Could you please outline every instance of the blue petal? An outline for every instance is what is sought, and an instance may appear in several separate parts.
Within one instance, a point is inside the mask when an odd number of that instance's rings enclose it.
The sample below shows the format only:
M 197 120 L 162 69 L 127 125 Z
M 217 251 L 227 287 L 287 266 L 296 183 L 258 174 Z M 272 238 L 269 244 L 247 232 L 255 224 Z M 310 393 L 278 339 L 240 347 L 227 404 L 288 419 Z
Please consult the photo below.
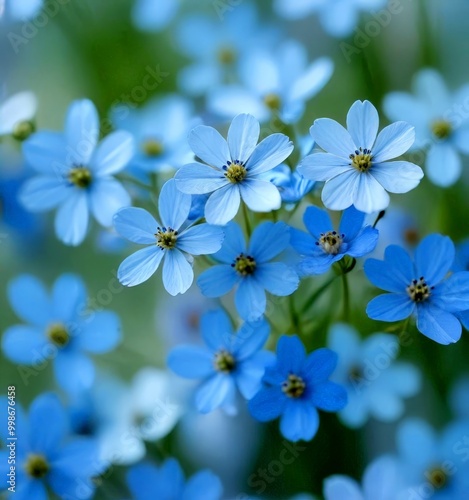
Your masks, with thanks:
M 346 251 L 347 255 L 354 257 L 361 257 L 370 253 L 375 249 L 378 242 L 379 236 L 379 231 L 370 226 L 364 228 L 362 232 L 352 241 Z
M 220 500 L 223 492 L 223 487 L 219 478 L 212 472 L 207 470 L 204 470 L 199 472 L 190 478 L 187 483 L 181 498 L 181 500 Z
M 29 477 L 27 480 L 18 485 L 14 495 L 15 500 L 47 500 L 48 496 L 46 488 L 43 482 L 39 480 L 29 480 Z
M 210 193 L 229 184 L 229 182 L 224 176 L 222 171 L 199 163 L 191 163 L 180 168 L 175 175 L 175 181 L 178 189 L 185 193 L 192 194 L 203 194 Z
M 28 365 L 32 365 L 38 362 L 43 363 L 44 354 L 49 350 L 45 348 L 49 343 L 42 328 L 38 328 L 20 325 L 16 325 L 8 328 L 3 335 L 2 340 L 2 349 L 6 357 L 16 363 Z
M 67 150 L 73 154 L 72 164 L 87 165 L 96 146 L 99 134 L 99 121 L 98 114 L 94 105 L 91 101 L 87 99 L 74 101 L 69 107 L 67 113 L 65 127 L 65 134 L 67 142 Z
M 243 182 L 239 184 L 240 193 L 243 200 L 247 207 L 254 212 L 268 212 L 279 209 L 282 201 L 279 189 L 271 182 L 260 179 L 246 178 Z
M 306 358 L 306 352 L 303 344 L 297 335 L 288 336 L 282 335 L 278 341 L 276 350 L 277 354 L 277 364 L 276 366 L 278 371 L 286 376 L 289 374 L 300 374 L 304 362 Z
M 211 377 L 199 387 L 196 393 L 195 400 L 196 407 L 198 411 L 205 414 L 211 412 L 225 403 L 227 398 L 234 388 L 234 380 L 230 375 L 222 373 L 218 373 Z
M 210 311 L 201 316 L 201 332 L 205 343 L 211 350 L 215 352 L 221 349 L 230 347 L 231 339 L 233 334 L 233 330 L 230 319 L 224 310 L 220 309 L 214 311 Z
M 260 129 L 259 123 L 252 115 L 246 114 L 239 114 L 233 119 L 229 129 L 227 138 L 232 160 L 238 160 L 244 164 L 248 160 L 255 148 L 259 137 Z
M 347 403 L 347 391 L 341 385 L 328 381 L 315 385 L 310 399 L 315 406 L 321 410 L 333 412 L 339 411 L 345 407 Z
M 256 269 L 255 274 L 256 279 L 269 293 L 280 296 L 284 296 L 289 295 L 297 289 L 299 284 L 299 279 L 297 274 L 292 268 L 281 262 L 270 262 L 259 265 Z
M 327 153 L 314 153 L 307 156 L 305 156 L 298 167 L 298 172 L 307 179 L 314 181 L 328 181 L 333 178 L 348 171 L 354 171 L 350 164 L 350 159 L 346 159 Z
M 321 253 L 323 254 L 306 257 L 303 261 L 299 263 L 298 270 L 301 276 L 316 275 L 323 274 L 329 269 L 332 264 L 343 257 L 343 254 L 331 255 L 332 254 Z
M 289 234 L 289 226 L 282 222 L 272 223 L 274 222 L 265 222 L 258 225 L 252 234 L 248 250 L 248 254 L 254 257 L 257 262 L 260 263 L 267 262 L 276 256 L 288 247 L 290 241 Z
M 465 271 L 452 274 L 449 278 L 445 280 L 440 284 L 436 286 L 432 293 L 431 302 L 438 307 L 449 312 L 457 312 L 469 310 L 469 272 Z
M 66 413 L 55 394 L 50 393 L 46 393 L 37 397 L 30 406 L 29 419 L 31 430 L 29 438 L 32 452 L 42 453 L 46 456 L 55 454 L 59 446 L 67 431 L 67 425 L 68 425 Z
M 414 310 L 415 304 L 406 293 L 390 293 L 380 295 L 371 300 L 368 304 L 366 310 L 367 315 L 372 319 L 392 322 L 402 320 L 410 316 Z
M 225 225 L 235 217 L 238 212 L 240 203 L 240 192 L 239 187 L 235 184 L 231 183 L 212 193 L 208 199 L 205 206 L 205 218 L 209 224 L 220 225 Z
M 324 494 L 326 500 L 363 500 L 364 498 L 360 488 L 356 481 L 346 476 L 334 475 L 325 479 L 324 484 Z
M 455 255 L 455 250 L 454 245 L 449 237 L 436 234 L 432 234 L 425 237 L 419 244 L 415 252 L 415 265 L 417 273 L 416 278 L 424 277 L 426 282 L 431 285 L 435 285 L 443 279 L 451 268 Z
M 196 379 L 204 378 L 214 373 L 213 356 L 207 349 L 197 346 L 176 346 L 169 354 L 167 360 L 168 367 L 178 375 L 185 378 Z
M 325 151 L 341 158 L 347 159 L 347 163 L 349 163 L 349 156 L 355 151 L 357 146 L 353 142 L 352 138 L 347 130 L 337 122 L 328 118 L 322 118 L 316 120 L 310 129 L 310 133 L 315 142 Z
M 193 129 L 189 135 L 188 140 L 189 144 L 196 155 L 198 157 L 209 165 L 221 169 L 231 158 L 227 143 L 217 130 L 210 126 L 200 125 Z
M 122 338 L 121 327 L 121 323 L 118 315 L 109 311 L 99 311 L 92 314 L 78 332 L 77 338 L 77 342 L 80 348 L 92 353 L 100 354 L 108 352 L 113 349 L 118 345 Z
M 347 128 L 354 141 L 355 145 L 364 149 L 371 149 L 375 141 L 379 126 L 379 117 L 376 108 L 368 101 L 355 101 L 351 107 L 347 115 Z
M 160 494 L 162 490 L 163 492 L 164 484 L 162 484 L 160 472 L 155 466 L 148 463 L 139 463 L 129 469 L 126 477 L 127 481 L 127 484 L 132 495 L 136 500 L 153 500 L 154 496 L 154 492 L 151 485 L 160 484 Z
M 345 234 L 346 241 L 350 241 L 354 239 L 359 233 L 362 229 L 365 217 L 365 214 L 359 211 L 353 206 L 344 211 L 341 220 L 339 228 L 339 233 Z
M 185 293 L 192 284 L 194 275 L 192 267 L 183 253 L 176 248 L 166 252 L 163 268 L 163 283 L 165 288 L 171 295 L 176 296 L 174 295 Z
M 423 304 L 417 308 L 417 329 L 426 336 L 440 344 L 447 345 L 456 342 L 460 339 L 462 331 L 461 324 L 455 316 L 429 304 Z
M 280 431 L 284 437 L 293 442 L 301 440 L 310 441 L 315 435 L 319 426 L 319 414 L 310 401 L 300 399 L 288 401 L 280 422 Z
M 140 244 L 154 244 L 156 241 L 155 234 L 157 231 L 157 227 L 160 225 L 149 212 L 141 208 L 130 207 L 121 209 L 114 215 L 113 219 L 114 227 L 119 234 L 130 241 Z
M 247 359 L 263 347 L 269 336 L 270 332 L 270 324 L 264 319 L 254 322 L 248 322 L 244 323 L 234 338 L 233 350 L 236 354 L 236 358 L 241 361 Z
M 165 252 L 156 246 L 150 246 L 136 252 L 125 259 L 120 265 L 118 269 L 118 278 L 121 283 L 126 286 L 135 286 L 149 279 L 155 272 L 160 264 Z
M 374 259 L 368 259 L 365 263 L 364 269 L 367 277 L 374 285 L 385 290 L 398 293 L 403 292 L 415 277 L 415 273 L 412 262 L 407 252 L 402 248 L 396 245 L 391 245 L 386 248 L 384 261 L 378 261 Z
M 110 177 L 106 177 L 101 179 L 96 179 L 92 185 L 89 194 L 89 203 L 91 211 L 98 223 L 105 227 L 112 227 L 113 218 L 114 214 L 120 209 L 130 205 L 131 199 L 129 194 L 120 182 Z
M 314 351 L 308 355 L 302 369 L 302 373 L 304 373 L 310 384 L 323 383 L 331 376 L 337 365 L 338 357 L 336 353 L 327 348 L 321 348 Z
M 439 455 L 438 451 L 438 442 L 434 431 L 428 423 L 416 418 L 408 419 L 402 423 L 397 432 L 396 437 L 396 442 L 398 450 L 401 456 L 408 464 L 414 468 L 423 470 Z
M 380 163 L 398 157 L 408 151 L 415 141 L 415 128 L 406 122 L 398 121 L 384 128 L 379 134 L 373 147 L 373 162 Z
M 67 153 L 67 145 L 64 135 L 56 132 L 41 131 L 34 134 L 23 143 L 22 151 L 24 155 L 26 162 L 38 172 L 47 175 L 59 174 L 66 171 L 70 164 L 66 163 Z
M 287 398 L 280 388 L 281 387 L 274 387 L 270 388 L 263 388 L 249 401 L 248 406 L 251 415 L 257 420 L 261 422 L 266 422 L 277 418 L 282 414 L 287 403 Z
M 319 240 L 321 234 L 333 230 L 333 226 L 331 220 L 327 211 L 314 206 L 309 206 L 306 210 L 304 214 L 303 219 L 305 226 L 315 239 Z
M 89 216 L 87 195 L 85 192 L 72 190 L 69 197 L 57 210 L 55 221 L 55 231 L 58 238 L 65 244 L 75 246 L 79 245 L 84 239 L 86 235 L 88 227 L 88 220 Z
M 137 28 L 143 31 L 153 32 L 157 32 L 161 30 L 169 24 L 179 8 L 179 2 L 172 0 L 160 0 L 158 4 L 158 9 L 155 9 L 154 3 L 152 1 L 144 0 L 137 0 L 133 6 L 132 13 L 132 19 Z
M 85 285 L 80 276 L 69 273 L 61 275 L 55 282 L 52 290 L 53 312 L 54 320 L 56 319 L 67 324 L 72 322 L 78 317 L 80 312 L 83 311 L 86 305 L 87 293 Z
M 218 265 L 213 267 L 212 267 L 202 273 L 197 280 L 197 283 L 203 295 L 207 297 L 219 297 L 229 292 L 235 285 L 238 281 L 239 277 L 236 272 L 231 266 L 225 265 Z
M 61 350 L 54 361 L 54 374 L 59 385 L 69 394 L 78 394 L 91 388 L 95 378 L 95 368 L 91 360 L 85 355 L 80 352 L 73 351 Z
M 256 147 L 246 164 L 246 168 L 249 176 L 257 175 L 270 170 L 274 168 L 285 160 L 290 155 L 294 148 L 293 144 L 286 135 L 278 133 L 274 133 L 262 140 Z
M 254 321 L 260 318 L 264 314 L 266 307 L 266 297 L 265 292 L 261 285 L 251 277 L 248 276 L 241 280 L 235 295 L 235 302 L 236 308 L 241 318 L 247 321 Z
M 311 255 L 316 246 L 316 240 L 309 234 L 294 228 L 290 228 L 290 242 L 292 247 L 301 255 Z
M 195 255 L 213 254 L 220 250 L 224 237 L 224 232 L 222 228 L 217 226 L 213 226 L 208 224 L 201 224 L 190 228 L 182 233 L 178 238 L 177 243 L 177 248 L 190 254 Z
M 246 245 L 242 229 L 236 222 L 231 222 L 224 227 L 225 237 L 221 248 L 214 256 L 216 259 L 227 264 L 233 263 L 236 257 L 242 253 L 246 253 Z
M 124 169 L 131 159 L 134 154 L 134 140 L 132 134 L 126 131 L 118 130 L 106 136 L 97 148 L 90 161 L 89 165 L 92 171 L 96 172 L 97 176 L 106 176 L 117 173 Z
M 170 179 L 163 186 L 160 193 L 158 204 L 159 212 L 162 224 L 175 230 L 179 230 L 182 225 L 187 219 L 189 215 L 191 206 L 191 196 L 178 190 L 174 179 Z
M 37 176 L 26 181 L 21 187 L 18 195 L 20 203 L 24 206 L 26 210 L 33 212 L 38 212 L 47 211 L 55 207 L 64 202 L 68 195 L 69 191 L 62 180 L 55 177 Z
M 263 351 L 255 354 L 245 361 L 241 361 L 238 365 L 236 370 L 233 374 L 240 392 L 245 399 L 249 400 L 258 392 L 261 387 L 261 383 L 265 370 L 266 365 L 273 364 L 274 358 L 271 352 Z
M 462 162 L 460 156 L 453 146 L 449 143 L 442 142 L 442 143 L 433 144 L 427 154 L 425 165 L 426 172 L 429 179 L 432 183 L 440 187 L 448 187 L 452 185 L 460 178 L 462 170 Z
M 40 280 L 31 275 L 23 274 L 10 281 L 8 285 L 8 297 L 11 305 L 14 311 L 23 321 L 38 326 L 45 326 L 49 320 L 52 314 L 51 307 L 51 303 L 46 289 Z

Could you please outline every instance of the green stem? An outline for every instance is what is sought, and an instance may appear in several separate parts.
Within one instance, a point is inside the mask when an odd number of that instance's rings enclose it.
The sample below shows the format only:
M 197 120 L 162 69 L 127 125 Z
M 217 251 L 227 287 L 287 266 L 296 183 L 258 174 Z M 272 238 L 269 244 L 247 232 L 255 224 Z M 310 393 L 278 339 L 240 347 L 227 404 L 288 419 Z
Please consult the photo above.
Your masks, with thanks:
M 251 237 L 252 231 L 251 225 L 249 220 L 249 216 L 246 204 L 244 202 L 243 204 L 243 212 L 245 224 L 246 231 L 249 238 Z
M 300 333 L 300 327 L 299 316 L 295 308 L 294 300 L 294 296 L 292 293 L 289 297 L 289 308 L 292 324 L 293 329 L 295 333 Z
M 304 303 L 302 309 L 301 307 L 300 315 L 303 315 L 314 303 L 319 296 L 335 281 L 338 276 L 334 275 L 312 294 L 306 302 Z
M 343 290 L 343 314 L 344 320 L 345 322 L 349 322 L 350 316 L 350 292 L 349 287 L 348 278 L 346 273 L 345 273 L 340 276 L 342 276 Z
M 147 185 L 140 181 L 129 176 L 121 174 L 120 174 L 116 176 L 120 181 L 124 182 L 128 182 L 133 184 L 137 186 L 150 192 L 154 192 L 152 186 Z

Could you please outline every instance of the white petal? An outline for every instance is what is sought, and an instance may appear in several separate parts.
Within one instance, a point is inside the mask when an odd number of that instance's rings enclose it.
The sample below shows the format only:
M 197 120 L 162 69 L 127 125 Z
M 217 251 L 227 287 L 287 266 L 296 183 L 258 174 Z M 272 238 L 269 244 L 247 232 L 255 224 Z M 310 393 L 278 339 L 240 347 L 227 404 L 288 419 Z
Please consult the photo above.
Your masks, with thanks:
M 226 224 L 235 217 L 238 211 L 240 202 L 240 194 L 238 186 L 234 185 L 230 183 L 230 184 L 214 192 L 207 201 L 205 207 L 205 218 L 209 224 L 220 225 L 224 225 Z
M 360 211 L 366 213 L 379 212 L 377 211 L 384 210 L 389 204 L 390 198 L 385 190 L 371 174 L 364 173 L 360 173 L 356 191 L 355 194 L 353 204 Z
M 0 135 L 9 134 L 13 132 L 16 125 L 20 122 L 31 120 L 36 113 L 37 107 L 37 100 L 34 94 L 28 91 L 24 91 L 15 94 L 6 99 L 0 106 Z
M 348 160 L 350 156 L 359 146 L 355 145 L 348 131 L 336 121 L 326 118 L 322 118 L 315 121 L 313 125 L 310 129 L 310 133 L 312 137 L 319 146 L 327 152 Z
M 256 179 L 247 179 L 239 185 L 241 198 L 251 210 L 257 212 L 268 212 L 280 208 L 281 204 L 281 196 L 277 187 L 270 182 Z

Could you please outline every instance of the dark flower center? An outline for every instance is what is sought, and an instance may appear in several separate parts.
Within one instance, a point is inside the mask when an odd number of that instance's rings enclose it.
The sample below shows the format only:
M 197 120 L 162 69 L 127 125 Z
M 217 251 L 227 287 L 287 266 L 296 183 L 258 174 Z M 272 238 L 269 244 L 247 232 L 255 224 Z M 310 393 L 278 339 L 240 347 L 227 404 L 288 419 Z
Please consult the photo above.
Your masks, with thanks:
M 364 375 L 363 373 L 363 369 L 360 365 L 356 364 L 350 367 L 348 374 L 349 380 L 352 382 L 357 382 L 362 380 Z
M 232 183 L 238 183 L 242 182 L 245 178 L 247 174 L 247 170 L 243 164 L 243 163 L 238 160 L 232 161 L 234 162 L 229 161 L 223 166 L 223 170 L 225 170 L 224 176 Z
M 177 240 L 178 233 L 179 232 L 169 227 L 168 228 L 164 227 L 162 228 L 158 227 L 155 236 L 157 240 L 157 246 L 161 248 L 161 250 L 170 250 L 175 248 Z
M 87 188 L 91 184 L 92 180 L 92 176 L 90 171 L 87 167 L 79 166 L 71 169 L 69 173 L 69 179 L 71 183 L 80 188 Z
M 302 378 L 294 374 L 290 374 L 286 380 L 282 384 L 282 391 L 289 397 L 294 398 L 298 398 L 302 396 L 305 390 L 306 385 Z
M 349 157 L 352 161 L 351 165 L 361 172 L 367 172 L 371 168 L 372 164 L 372 157 L 371 150 L 365 149 L 363 150 L 360 146 L 359 150 L 356 150 L 355 153 L 350 155 Z
M 269 93 L 264 96 L 264 102 L 267 107 L 273 111 L 276 111 L 280 109 L 281 105 L 281 99 L 279 95 L 275 93 Z
M 321 233 L 319 240 L 316 243 L 316 245 L 320 245 L 325 252 L 332 255 L 337 255 L 343 242 L 344 234 L 340 235 L 335 231 L 330 231 L 326 233 Z
M 236 60 L 237 56 L 235 50 L 229 47 L 223 47 L 219 49 L 218 54 L 218 59 L 220 63 L 224 65 L 228 65 L 233 64 Z
M 442 468 L 438 466 L 430 470 L 425 474 L 429 481 L 435 489 L 441 489 L 447 484 L 448 480 L 448 476 Z
M 224 373 L 228 373 L 234 370 L 236 364 L 234 358 L 231 353 L 225 350 L 220 350 L 215 354 L 214 361 L 214 365 L 216 370 Z
M 160 141 L 153 139 L 149 139 L 145 141 L 144 141 L 142 145 L 142 149 L 145 154 L 146 155 L 150 157 L 157 157 L 161 155 L 163 153 L 164 149 L 163 145 Z
M 47 336 L 55 345 L 59 347 L 63 347 L 68 344 L 69 340 L 70 340 L 70 336 L 65 326 L 61 323 L 54 323 L 48 326 L 47 332 Z
M 434 287 L 429 287 L 425 280 L 423 276 L 418 279 L 414 279 L 410 285 L 406 289 L 406 290 L 412 301 L 417 303 L 425 301 L 429 298 Z
M 256 262 L 254 258 L 248 255 L 241 253 L 235 260 L 231 265 L 240 275 L 245 276 L 253 274 L 256 268 Z
M 44 456 L 37 454 L 30 454 L 27 458 L 25 465 L 25 469 L 27 474 L 34 479 L 38 479 L 42 478 L 48 474 L 50 467 L 47 461 Z
M 451 134 L 453 130 L 452 127 L 451 123 L 445 120 L 435 120 L 431 125 L 431 129 L 435 137 L 442 140 L 448 138 Z

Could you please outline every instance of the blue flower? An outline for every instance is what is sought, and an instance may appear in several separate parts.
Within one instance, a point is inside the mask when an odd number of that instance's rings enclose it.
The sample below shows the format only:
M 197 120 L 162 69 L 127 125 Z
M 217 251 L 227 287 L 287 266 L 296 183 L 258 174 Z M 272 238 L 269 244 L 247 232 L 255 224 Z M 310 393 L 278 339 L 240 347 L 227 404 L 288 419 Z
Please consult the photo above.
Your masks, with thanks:
M 394 457 L 386 455 L 378 458 L 368 465 L 363 475 L 362 488 L 354 479 L 341 475 L 334 475 L 325 479 L 324 484 L 324 492 L 325 500 L 396 500 L 403 491 L 404 487 L 400 472 L 398 460 Z
M 274 295 L 283 296 L 289 295 L 297 289 L 299 283 L 299 279 L 295 271 L 284 263 L 271 261 L 289 246 L 290 238 L 289 227 L 281 222 L 276 223 L 265 222 L 256 227 L 252 235 L 249 246 L 246 245 L 240 226 L 234 222 L 227 225 L 225 232 L 225 239 L 221 249 L 213 257 L 222 263 L 203 272 L 198 279 L 197 283 L 203 295 L 210 297 L 219 297 L 229 292 L 233 287 L 237 286 L 235 301 L 236 307 L 242 319 L 249 321 L 256 320 L 265 313 L 266 306 L 265 290 Z
M 124 286 L 135 286 L 149 279 L 155 272 L 164 258 L 163 271 L 163 283 L 167 291 L 172 295 L 183 293 L 191 286 L 193 280 L 192 255 L 201 255 L 214 253 L 220 249 L 224 234 L 222 228 L 205 224 L 201 224 L 188 228 L 184 226 L 191 210 L 191 196 L 180 192 L 176 187 L 174 180 L 168 180 L 161 190 L 158 207 L 162 223 L 157 222 L 150 213 L 141 208 L 130 207 L 122 209 L 114 216 L 114 223 L 116 231 L 125 238 L 135 243 L 148 245 L 146 248 L 139 250 L 124 260 L 118 268 L 118 279 Z
M 469 271 L 469 240 L 466 240 L 457 246 L 454 264 L 452 269 L 454 272 L 465 271 Z M 469 330 L 469 309 L 464 311 L 456 313 L 457 318 L 459 319 L 466 330 Z
M 383 105 L 385 112 L 390 119 L 397 120 L 404 120 L 415 126 L 416 138 L 414 149 L 428 148 L 425 164 L 426 173 L 431 182 L 439 186 L 446 187 L 455 183 L 460 177 L 462 170 L 462 163 L 459 153 L 469 154 L 469 122 L 465 116 L 460 117 L 458 113 L 452 111 L 464 107 L 469 97 L 469 91 L 467 84 L 453 94 L 449 92 L 443 79 L 439 73 L 432 69 L 423 69 L 415 75 L 413 86 L 414 94 L 403 92 L 392 92 L 386 96 Z
M 33 134 L 23 145 L 23 152 L 28 163 L 40 174 L 26 182 L 20 194 L 20 200 L 28 210 L 36 212 L 47 211 L 58 207 L 55 222 L 55 230 L 58 238 L 64 243 L 70 245 L 79 245 L 85 237 L 88 228 L 89 210 L 101 225 L 109 228 L 112 224 L 112 217 L 119 208 L 130 204 L 130 197 L 123 187 L 112 175 L 122 170 L 133 155 L 133 140 L 131 135 L 124 131 L 117 131 L 107 136 L 97 148 L 99 125 L 97 112 L 92 102 L 88 100 L 74 101 L 67 112 L 64 134 L 53 132 L 43 131 Z
M 24 91 L 12 95 L 0 102 L 0 114 L 1 118 L 0 129 L 0 137 L 4 135 L 13 135 L 16 139 L 23 140 L 27 138 L 32 133 L 34 128 L 31 122 L 36 114 L 37 108 L 37 100 L 34 94 L 29 91 Z M 42 0 L 34 0 L 35 4 L 39 2 L 39 9 L 42 5 Z M 16 5 L 20 5 L 16 2 L 11 4 L 11 6 Z M 6 9 L 8 14 L 8 6 L 10 3 L 8 1 Z M 27 16 L 26 11 L 24 16 Z
M 322 274 L 327 271 L 333 263 L 339 261 L 346 255 L 353 257 L 361 257 L 373 251 L 378 241 L 379 232 L 371 226 L 363 226 L 365 215 L 352 207 L 344 211 L 338 231 L 334 230 L 331 220 L 327 211 L 311 205 L 306 210 L 303 217 L 304 223 L 310 234 L 295 229 L 291 229 L 291 246 L 304 257 L 299 266 L 300 275 Z
M 423 239 L 416 249 L 413 263 L 407 251 L 393 244 L 386 249 L 384 260 L 368 259 L 365 263 L 365 274 L 374 285 L 391 293 L 380 295 L 369 302 L 366 312 L 370 318 L 382 321 L 399 321 L 414 315 L 417 319 L 417 329 L 432 340 L 444 345 L 458 341 L 462 332 L 461 324 L 454 314 L 469 309 L 469 272 L 457 272 L 446 278 L 454 260 L 455 248 L 450 238 L 435 233 Z
M 262 422 L 268 421 L 281 417 L 280 424 L 280 430 L 283 436 L 291 441 L 310 440 L 315 436 L 319 425 L 319 418 L 318 409 L 326 411 L 335 412 L 344 408 L 347 402 L 347 394 L 345 389 L 341 386 L 328 380 L 337 365 L 337 355 L 329 349 L 324 348 L 318 349 L 307 355 L 300 339 L 295 335 L 280 337 L 277 346 L 277 361 L 275 366 L 268 368 L 263 378 L 264 386 L 248 404 L 249 409 L 254 418 Z
M 236 413 L 236 388 L 240 391 L 244 398 L 249 399 L 259 390 L 266 365 L 270 363 L 272 359 L 269 352 L 260 350 L 268 339 L 270 327 L 265 320 L 251 323 L 246 323 L 235 333 L 232 328 L 229 318 L 225 312 L 221 310 L 207 312 L 201 319 L 201 327 L 202 335 L 207 347 L 190 345 L 178 346 L 171 351 L 167 361 L 169 368 L 182 377 L 192 379 L 202 379 L 202 383 L 198 388 L 195 395 L 195 403 L 197 410 L 203 413 L 208 413 L 220 407 L 230 414 Z
M 63 274 L 55 282 L 50 295 L 38 279 L 30 275 L 21 275 L 9 283 L 8 294 L 11 305 L 16 314 L 26 323 L 9 327 L 5 332 L 2 339 L 2 348 L 5 355 L 12 361 L 18 364 L 32 366 L 32 369 L 18 368 L 25 379 L 37 374 L 35 367 L 43 367 L 52 359 L 56 380 L 65 391 L 75 393 L 88 389 L 92 386 L 95 376 L 94 364 L 85 353 L 101 354 L 110 351 L 119 343 L 121 336 L 120 318 L 114 313 L 109 311 L 88 312 L 86 288 L 80 277 L 72 274 Z
M 309 64 L 307 50 L 300 43 L 294 40 L 287 40 L 274 50 L 269 47 L 264 48 L 253 45 L 249 54 L 242 60 L 239 71 L 241 83 L 214 87 L 213 91 L 208 95 L 207 106 L 210 111 L 227 118 L 233 118 L 241 109 L 253 115 L 263 123 L 272 116 L 278 116 L 284 123 L 294 123 L 302 116 L 307 101 L 317 94 L 325 86 L 332 76 L 334 65 L 330 58 L 322 57 Z
M 43 393 L 32 402 L 28 420 L 19 405 L 15 405 L 16 415 L 16 428 L 18 439 L 16 443 L 16 491 L 11 497 L 20 500 L 45 500 L 49 498 L 47 487 L 59 498 L 80 498 L 87 499 L 92 497 L 95 489 L 92 478 L 102 473 L 106 464 L 99 460 L 97 443 L 93 439 L 83 438 L 69 440 L 67 435 L 68 421 L 67 415 L 56 396 L 51 393 Z M 1 474 L 4 479 L 10 467 L 8 463 L 8 451 L 0 451 Z M 0 435 L 5 445 L 9 444 L 6 424 L 0 429 Z M 1 397 L 0 404 L 2 414 L 7 416 L 7 397 Z M 3 478 L 0 489 L 5 489 L 9 486 Z
M 193 129 L 189 136 L 189 143 L 196 155 L 208 164 L 192 163 L 182 167 L 175 175 L 176 185 L 183 193 L 198 194 L 212 193 L 205 204 L 205 218 L 211 224 L 224 225 L 236 216 L 241 198 L 253 212 L 267 212 L 281 207 L 281 196 L 276 186 L 262 178 L 264 173 L 274 168 L 289 156 L 294 146 L 284 134 L 272 134 L 256 146 L 260 132 L 260 125 L 252 115 L 241 114 L 234 117 L 228 132 L 228 143 L 214 128 L 201 125 Z
M 360 11 L 373 11 L 385 6 L 387 0 L 301 0 L 297 1 L 287 0 L 275 0 L 274 5 L 276 12 L 287 19 L 294 20 L 301 19 L 310 14 L 314 13 L 318 15 L 321 25 L 327 33 L 335 37 L 344 37 L 351 34 L 359 21 L 359 15 Z
M 180 6 L 180 0 L 135 0 L 132 10 L 132 19 L 135 26 L 142 31 L 155 32 L 161 31 L 163 29 L 170 23 L 176 14 Z
M 395 336 L 383 333 L 374 333 L 361 342 L 357 330 L 345 324 L 336 324 L 330 329 L 328 337 L 328 347 L 338 354 L 338 365 L 330 379 L 346 387 L 348 394 L 348 405 L 338 413 L 340 418 L 348 427 L 356 428 L 364 425 L 371 416 L 380 421 L 389 422 L 398 419 L 404 412 L 403 399 L 416 395 L 421 385 L 421 379 L 420 372 L 412 364 L 394 361 L 399 352 L 399 341 Z
M 415 135 L 413 127 L 404 122 L 396 122 L 383 129 L 378 136 L 379 118 L 375 107 L 368 101 L 356 101 L 349 110 L 347 117 L 347 130 L 334 120 L 323 118 L 315 121 L 310 130 L 313 139 L 326 153 L 314 153 L 304 158 L 299 168 L 300 173 L 309 179 L 326 182 L 322 192 L 322 200 L 325 206 L 332 210 L 344 210 L 353 204 L 361 212 L 369 213 L 385 209 L 389 204 L 390 199 L 387 191 L 394 193 L 405 193 L 415 188 L 423 176 L 421 168 L 409 162 L 403 161 L 387 161 L 405 153 L 413 143 Z
M 24 0 L 20 2 L 13 0 L 4 0 L 1 5 L 2 9 L 0 13 L 0 27 L 3 22 L 7 23 L 22 22 L 24 23 L 34 18 L 39 13 L 43 6 L 45 0 Z
M 127 475 L 127 483 L 134 500 L 220 500 L 223 492 L 223 487 L 219 478 L 210 471 L 206 470 L 200 471 L 194 474 L 186 483 L 183 472 L 177 460 L 169 457 L 159 468 L 149 463 L 142 463 L 131 468 Z

